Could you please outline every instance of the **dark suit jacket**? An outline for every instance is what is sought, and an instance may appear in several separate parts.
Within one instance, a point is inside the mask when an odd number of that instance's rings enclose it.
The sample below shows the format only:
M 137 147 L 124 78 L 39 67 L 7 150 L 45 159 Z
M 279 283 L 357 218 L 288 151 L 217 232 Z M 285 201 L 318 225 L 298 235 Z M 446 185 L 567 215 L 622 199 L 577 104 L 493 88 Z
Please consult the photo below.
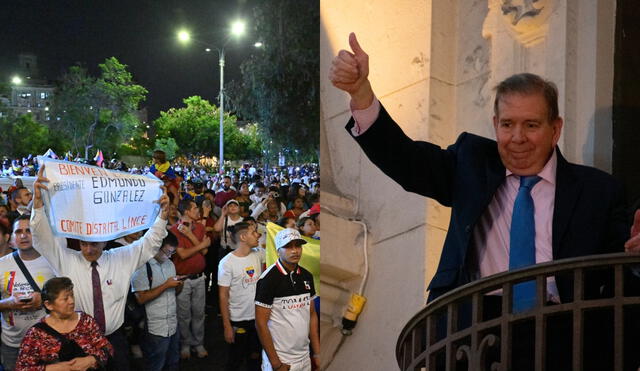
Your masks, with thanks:
M 505 179 L 506 171 L 501 161 L 495 141 L 468 133 L 461 134 L 455 143 L 445 150 L 428 142 L 414 141 L 407 137 L 382 107 L 377 121 L 363 134 L 355 138 L 371 161 L 406 190 L 437 200 L 441 204 L 452 208 L 450 223 L 438 269 L 429 286 L 429 301 L 471 280 L 471 272 L 478 268 L 470 266 L 473 231 L 481 216 L 493 198 L 496 191 Z M 574 257 L 623 251 L 624 242 L 629 238 L 629 229 L 622 186 L 610 175 L 597 169 L 567 162 L 556 147 L 558 157 L 555 198 L 552 232 L 553 260 Z M 573 294 L 571 277 L 555 276 L 562 302 L 571 301 Z M 349 132 L 354 123 L 352 118 L 346 126 Z M 600 291 L 600 284 L 588 289 Z

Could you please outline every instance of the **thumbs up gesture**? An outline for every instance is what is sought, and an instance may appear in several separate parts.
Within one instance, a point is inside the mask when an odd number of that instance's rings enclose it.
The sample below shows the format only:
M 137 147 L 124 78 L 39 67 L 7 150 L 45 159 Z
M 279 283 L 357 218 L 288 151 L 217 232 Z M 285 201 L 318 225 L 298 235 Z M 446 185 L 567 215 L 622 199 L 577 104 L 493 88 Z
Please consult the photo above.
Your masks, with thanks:
M 630 238 L 625 244 L 625 252 L 640 253 L 640 210 L 636 210 L 634 217 L 634 221 L 631 229 Z
M 349 34 L 349 42 L 351 51 L 344 50 L 340 50 L 337 56 L 333 59 L 329 74 L 329 79 L 335 87 L 350 94 L 352 101 L 352 108 L 357 109 L 363 109 L 368 107 L 373 101 L 373 92 L 368 79 L 369 69 L 369 57 L 360 46 L 354 33 Z

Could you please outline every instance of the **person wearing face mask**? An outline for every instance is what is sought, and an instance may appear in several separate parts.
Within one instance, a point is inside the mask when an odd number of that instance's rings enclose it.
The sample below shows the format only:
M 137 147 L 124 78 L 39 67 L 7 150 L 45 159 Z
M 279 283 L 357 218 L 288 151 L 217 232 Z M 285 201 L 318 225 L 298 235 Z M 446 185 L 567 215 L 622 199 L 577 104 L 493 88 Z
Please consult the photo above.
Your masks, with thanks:
M 170 259 L 175 253 L 179 242 L 173 234 L 168 234 L 163 241 L 160 249 L 156 255 L 134 273 L 131 280 L 132 289 L 139 304 L 144 305 L 146 316 L 146 322 L 145 331 L 141 341 L 141 346 L 146 364 L 149 370 L 157 371 L 165 369 L 172 370 L 177 370 L 179 361 L 179 334 L 177 330 L 178 323 L 176 309 L 176 294 L 181 291 L 186 276 L 177 276 L 174 264 Z

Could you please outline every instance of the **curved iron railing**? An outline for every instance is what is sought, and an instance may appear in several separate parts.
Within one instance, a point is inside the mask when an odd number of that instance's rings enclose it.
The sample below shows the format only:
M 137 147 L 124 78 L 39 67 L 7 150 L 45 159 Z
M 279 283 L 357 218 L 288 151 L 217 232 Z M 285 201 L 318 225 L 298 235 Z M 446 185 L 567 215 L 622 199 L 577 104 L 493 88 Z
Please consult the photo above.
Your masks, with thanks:
M 630 353 L 628 343 L 625 349 L 624 330 L 635 321 L 637 330 L 640 317 L 631 316 L 625 311 L 630 308 L 640 313 L 640 296 L 631 290 L 636 278 L 632 271 L 640 271 L 640 255 L 618 253 L 603 255 L 595 255 L 549 262 L 522 269 L 500 273 L 462 286 L 431 302 L 407 323 L 399 336 L 396 348 L 396 357 L 401 370 L 510 370 L 515 369 L 512 351 L 514 343 L 525 339 L 512 339 L 514 326 L 528 321 L 533 323 L 531 332 L 533 347 L 531 370 L 555 369 L 548 364 L 554 360 L 546 359 L 545 347 L 549 347 L 546 336 L 554 329 L 547 326 L 549 319 L 563 316 L 571 331 L 569 342 L 572 351 L 569 368 L 577 371 L 590 367 L 584 363 L 584 338 L 588 337 L 586 316 L 595 311 L 604 309 L 613 312 L 605 320 L 607 326 L 612 327 L 612 344 L 599 345 L 612 350 L 610 370 L 638 369 L 639 364 L 625 364 L 624 352 Z M 511 311 L 512 288 L 514 284 L 532 280 L 536 282 L 537 302 L 533 309 L 519 314 Z M 571 302 L 557 304 L 547 302 L 547 278 L 560 275 L 573 280 L 573 298 Z M 592 295 L 586 292 L 586 285 L 592 286 L 594 276 L 611 286 L 609 290 L 600 290 L 599 295 Z M 488 298 L 497 303 L 498 313 L 491 317 L 487 308 Z M 501 296 L 492 295 L 497 290 L 502 290 Z

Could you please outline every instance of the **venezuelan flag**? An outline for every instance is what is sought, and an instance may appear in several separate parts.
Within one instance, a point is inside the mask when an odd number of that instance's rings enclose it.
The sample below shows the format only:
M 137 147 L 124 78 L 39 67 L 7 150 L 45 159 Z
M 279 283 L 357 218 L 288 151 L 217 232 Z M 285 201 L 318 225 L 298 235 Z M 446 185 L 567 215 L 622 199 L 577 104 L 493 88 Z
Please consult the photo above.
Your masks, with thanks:
M 319 291 L 320 275 L 320 241 L 315 239 L 310 238 L 303 236 L 303 239 L 308 243 L 303 245 L 302 252 L 302 256 L 299 265 L 305 268 L 313 275 L 316 294 L 320 295 Z M 278 256 L 275 246 L 275 236 L 283 228 L 272 222 L 267 223 L 266 254 L 266 261 L 267 267 L 274 264 L 278 257 Z

